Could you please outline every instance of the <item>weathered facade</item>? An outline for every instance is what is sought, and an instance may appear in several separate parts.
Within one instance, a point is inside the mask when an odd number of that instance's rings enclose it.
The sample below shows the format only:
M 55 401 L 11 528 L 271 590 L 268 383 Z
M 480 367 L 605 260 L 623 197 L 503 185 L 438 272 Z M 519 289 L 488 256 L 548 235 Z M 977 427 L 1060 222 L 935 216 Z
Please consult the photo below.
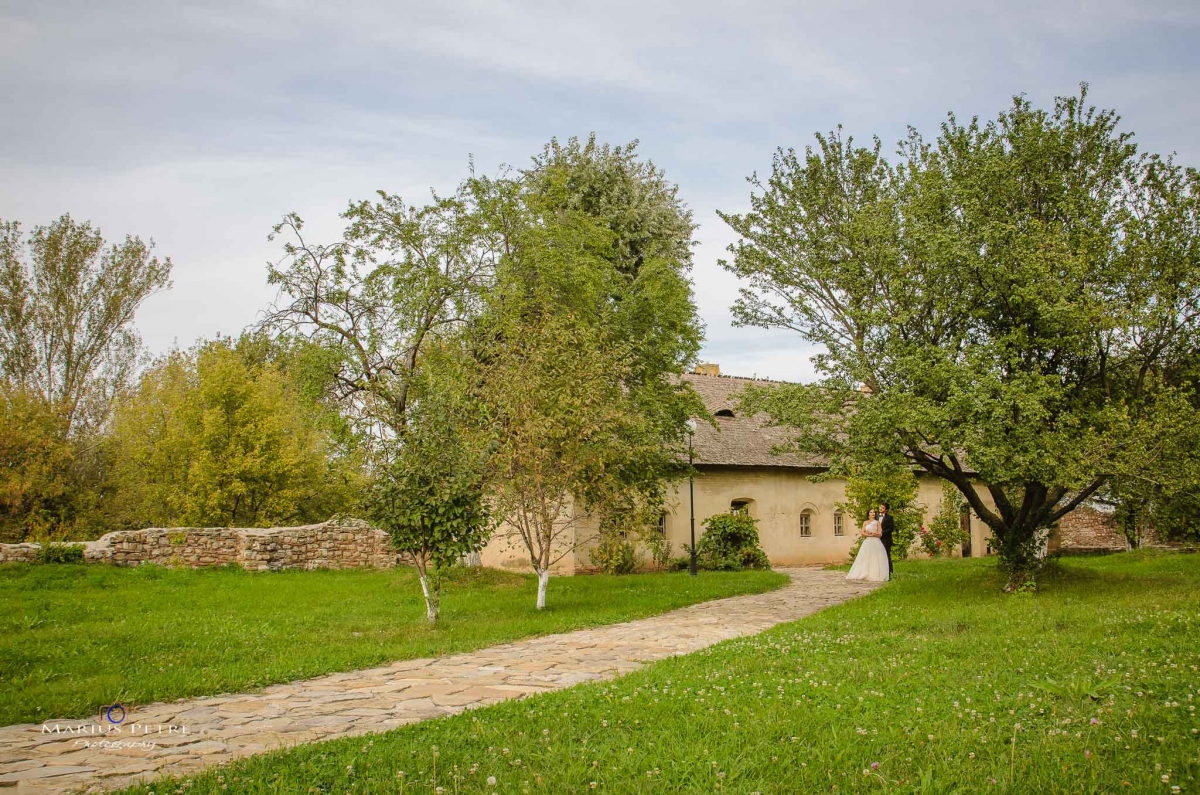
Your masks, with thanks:
M 716 424 L 700 421 L 693 438 L 692 452 L 697 475 L 693 481 L 694 504 L 686 480 L 672 484 L 668 494 L 667 511 L 660 525 L 670 544 L 673 557 L 685 554 L 684 544 L 690 543 L 690 522 L 694 510 L 696 538 L 701 536 L 705 518 L 735 509 L 744 510 L 757 519 L 762 546 L 774 565 L 843 563 L 859 538 L 860 522 L 854 517 L 839 514 L 838 503 L 845 500 L 845 482 L 838 478 L 814 483 L 810 478 L 825 470 L 828 462 L 814 458 L 802 459 L 793 454 L 776 455 L 772 449 L 788 441 L 787 429 L 769 426 L 765 415 L 741 416 L 736 405 L 737 396 L 750 384 L 770 385 L 774 382 L 720 375 L 717 365 L 702 365 L 697 372 L 681 376 L 700 396 Z M 574 516 L 571 531 L 563 536 L 564 557 L 553 570 L 565 575 L 594 566 L 589 555 L 596 529 L 587 516 Z M 529 571 L 529 554 L 503 525 L 481 555 L 484 565 Z M 975 516 L 967 514 L 963 520 L 970 523 L 971 542 L 955 554 L 986 555 L 991 530 Z M 929 520 L 941 505 L 941 485 L 936 477 L 920 477 L 919 498 Z M 982 488 L 980 493 L 990 505 L 990 497 Z M 566 552 L 578 540 L 578 548 Z
M 746 511 L 758 521 L 761 543 L 773 565 L 840 563 L 845 561 L 858 539 L 861 521 L 840 511 L 837 504 L 845 500 L 845 482 L 837 478 L 813 483 L 812 477 L 824 471 L 828 462 L 818 458 L 801 458 L 791 453 L 776 455 L 772 449 L 788 441 L 788 430 L 768 425 L 765 415 L 742 416 L 736 406 L 737 396 L 750 384 L 769 385 L 773 382 L 719 375 L 715 366 L 709 365 L 704 371 L 682 377 L 699 394 L 718 427 L 700 421 L 693 439 L 693 459 L 698 473 L 693 482 L 694 500 L 692 504 L 687 480 L 673 485 L 664 529 L 675 554 L 684 554 L 683 544 L 690 543 L 690 522 L 694 511 L 697 538 L 702 534 L 704 518 L 734 509 Z M 919 477 L 919 500 L 929 521 L 941 505 L 941 484 L 934 476 Z M 963 520 L 970 523 L 971 542 L 956 554 L 977 555 L 986 554 L 990 529 L 976 517 L 967 514 Z M 982 488 L 980 494 L 991 501 Z

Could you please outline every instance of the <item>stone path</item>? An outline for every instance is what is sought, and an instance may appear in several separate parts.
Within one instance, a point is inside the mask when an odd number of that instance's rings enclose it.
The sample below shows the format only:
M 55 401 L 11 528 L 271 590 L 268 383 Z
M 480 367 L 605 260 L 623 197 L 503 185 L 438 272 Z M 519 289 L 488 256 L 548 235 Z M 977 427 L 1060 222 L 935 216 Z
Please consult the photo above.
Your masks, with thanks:
M 874 585 L 847 582 L 842 573 L 809 568 L 783 569 L 793 581 L 778 591 L 707 602 L 646 619 L 563 634 L 540 637 L 443 658 L 408 660 L 379 667 L 272 686 L 258 693 L 192 699 L 133 707 L 122 724 L 122 733 L 103 735 L 99 718 L 0 727 L 0 787 L 14 787 L 17 794 L 111 789 L 163 774 L 183 774 L 240 757 L 300 743 L 375 732 L 500 701 L 621 675 L 652 661 L 699 650 L 723 640 L 753 634 L 871 591 Z M 62 733 L 45 732 L 58 725 Z

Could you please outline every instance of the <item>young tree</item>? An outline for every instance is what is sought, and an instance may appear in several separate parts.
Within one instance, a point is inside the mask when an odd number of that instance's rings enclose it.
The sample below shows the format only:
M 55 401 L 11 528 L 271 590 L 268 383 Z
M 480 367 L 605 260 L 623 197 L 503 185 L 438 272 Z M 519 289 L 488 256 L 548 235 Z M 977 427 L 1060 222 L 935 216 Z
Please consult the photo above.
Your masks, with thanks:
M 816 150 L 778 152 L 770 179 L 755 184 L 750 213 L 721 215 L 742 236 L 725 268 L 750 281 L 733 311 L 741 324 L 789 327 L 825 349 L 814 360 L 824 378 L 818 388 L 797 387 L 750 394 L 747 399 L 798 430 L 795 444 L 859 462 L 889 460 L 918 466 L 952 483 L 993 532 L 1013 590 L 1036 576 L 1045 530 L 1116 476 L 1164 465 L 1154 441 L 1195 367 L 1200 314 L 1200 177 L 1165 158 L 1138 154 L 1129 133 L 1117 132 L 1118 116 L 1086 106 L 1086 90 L 1044 112 L 1020 97 L 993 122 L 961 124 L 951 115 L 934 144 L 913 133 L 901 145 L 902 163 L 892 167 L 880 154 L 880 147 L 858 148 L 838 133 L 819 138 Z M 973 488 L 975 477 L 987 487 L 990 505 Z
M 431 624 L 438 619 L 441 570 L 464 553 L 477 550 L 486 538 L 487 515 L 478 492 L 478 466 L 462 468 L 471 458 L 457 433 L 466 426 L 455 412 L 464 408 L 468 382 L 440 376 L 425 367 L 427 353 L 453 347 L 452 338 L 477 312 L 503 246 L 503 229 L 494 232 L 484 225 L 481 203 L 502 201 L 486 180 L 467 180 L 452 197 L 434 197 L 430 205 L 415 207 L 381 190 L 378 201 L 353 203 L 342 216 L 349 222 L 341 242 L 326 246 L 305 239 L 301 219 L 292 213 L 274 228 L 274 235 L 289 234 L 281 262 L 269 266 L 268 281 L 280 286 L 281 297 L 263 326 L 277 333 L 303 336 L 331 355 L 324 360 L 330 395 L 368 456 L 368 467 L 374 480 L 361 507 L 392 539 L 399 550 L 409 555 L 418 571 Z
M 0 375 L 7 385 L 39 396 L 63 419 L 62 432 L 68 436 L 96 429 L 108 417 L 113 397 L 129 385 L 142 347 L 132 323 L 136 310 L 149 296 L 168 287 L 172 262 L 152 256 L 153 244 L 128 235 L 123 242 L 106 247 L 101 231 L 64 215 L 48 226 L 38 226 L 23 242 L 17 222 L 0 222 Z
M 634 501 L 649 502 L 661 498 L 653 470 L 671 463 L 663 457 L 661 443 L 623 387 L 622 378 L 627 372 L 627 352 L 607 342 L 595 329 L 564 312 L 544 311 L 526 314 L 491 345 L 480 397 L 494 429 L 494 448 L 488 459 L 489 494 L 509 543 L 523 545 L 539 580 L 537 608 L 544 609 L 551 568 L 566 556 L 596 539 L 596 525 L 605 523 L 604 511 L 635 494 Z
M 479 403 L 474 399 L 471 382 L 475 366 L 452 341 L 433 347 L 413 385 L 404 437 L 384 447 L 390 455 L 383 461 L 365 501 L 367 519 L 390 535 L 396 550 L 410 558 L 420 579 L 430 625 L 439 620 L 441 587 L 445 571 L 466 555 L 483 549 L 493 524 L 483 497 L 483 465 L 487 452 Z
M 324 520 L 347 509 L 361 480 L 355 459 L 335 454 L 320 408 L 302 396 L 290 375 L 271 363 L 247 361 L 246 352 L 227 338 L 203 343 L 189 351 L 170 353 L 144 374 L 136 392 L 117 409 L 108 442 L 116 490 L 114 512 L 122 526 L 271 526 Z

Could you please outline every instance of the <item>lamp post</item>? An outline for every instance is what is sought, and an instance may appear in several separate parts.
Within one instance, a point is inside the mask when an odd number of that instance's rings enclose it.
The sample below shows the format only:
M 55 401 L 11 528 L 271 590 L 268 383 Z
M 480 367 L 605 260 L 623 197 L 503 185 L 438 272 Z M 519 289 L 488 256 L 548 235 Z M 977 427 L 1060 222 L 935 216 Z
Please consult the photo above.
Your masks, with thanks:
M 688 450 L 689 456 L 689 501 L 690 523 L 690 576 L 697 576 L 697 559 L 695 529 L 694 494 L 693 459 L 693 439 L 697 426 L 695 419 L 688 419 L 686 422 L 689 444 Z

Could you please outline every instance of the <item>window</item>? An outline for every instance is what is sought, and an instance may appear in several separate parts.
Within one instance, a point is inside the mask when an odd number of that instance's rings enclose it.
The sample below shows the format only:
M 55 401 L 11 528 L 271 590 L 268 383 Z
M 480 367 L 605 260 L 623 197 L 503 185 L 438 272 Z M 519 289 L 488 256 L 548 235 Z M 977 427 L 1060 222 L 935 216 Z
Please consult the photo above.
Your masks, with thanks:
M 844 536 L 843 514 L 840 510 L 835 512 L 833 518 L 833 531 L 835 536 Z
M 809 510 L 804 510 L 800 516 L 800 521 L 799 525 L 801 537 L 811 537 L 811 528 L 812 512 Z
M 657 529 L 660 535 L 666 537 L 667 515 L 665 514 L 660 514 L 657 524 Z
M 750 515 L 751 500 L 733 500 L 730 505 L 730 513 L 737 515 Z
M 735 416 L 733 411 L 730 409 L 722 409 L 715 412 L 715 416 L 718 417 L 732 418 Z

